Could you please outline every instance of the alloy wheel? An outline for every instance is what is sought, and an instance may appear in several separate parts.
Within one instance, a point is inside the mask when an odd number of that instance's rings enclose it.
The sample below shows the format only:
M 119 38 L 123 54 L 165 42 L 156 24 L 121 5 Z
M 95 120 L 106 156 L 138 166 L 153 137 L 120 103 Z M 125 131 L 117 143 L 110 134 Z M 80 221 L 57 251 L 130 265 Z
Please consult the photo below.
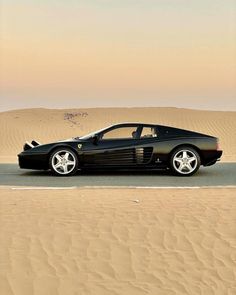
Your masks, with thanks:
M 54 154 L 51 160 L 51 164 L 53 169 L 57 174 L 66 175 L 70 174 L 74 169 L 76 165 L 76 159 L 74 153 L 71 152 L 67 150 L 60 150 Z
M 184 149 L 185 150 L 181 150 L 176 153 L 173 158 L 173 166 L 174 168 L 178 173 L 186 175 L 189 174 L 193 173 L 196 168 L 197 168 L 198 164 L 198 160 L 197 156 L 192 150 Z

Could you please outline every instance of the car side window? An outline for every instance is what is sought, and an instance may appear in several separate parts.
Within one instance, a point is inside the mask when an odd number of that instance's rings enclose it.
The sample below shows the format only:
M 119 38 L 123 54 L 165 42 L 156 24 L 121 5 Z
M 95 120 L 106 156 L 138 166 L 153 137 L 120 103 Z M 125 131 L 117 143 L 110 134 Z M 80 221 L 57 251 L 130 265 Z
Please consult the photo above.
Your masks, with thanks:
M 141 139 L 146 138 L 150 138 L 157 137 L 157 132 L 156 127 L 143 127 L 141 135 L 140 139 L 141 137 Z
M 133 139 L 137 138 L 137 127 L 122 127 L 114 129 L 113 129 L 107 132 L 102 135 L 101 139 Z

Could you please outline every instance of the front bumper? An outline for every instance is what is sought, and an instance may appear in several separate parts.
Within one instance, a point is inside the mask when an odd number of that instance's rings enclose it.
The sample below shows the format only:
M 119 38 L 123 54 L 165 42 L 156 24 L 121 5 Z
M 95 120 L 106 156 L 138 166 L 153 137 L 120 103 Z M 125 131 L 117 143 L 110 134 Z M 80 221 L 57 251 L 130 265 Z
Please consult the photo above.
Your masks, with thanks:
M 48 164 L 48 160 L 47 155 L 43 154 L 32 154 L 24 152 L 23 152 L 18 155 L 18 159 L 19 167 L 23 169 L 30 169 L 41 170 L 45 170 L 49 169 Z

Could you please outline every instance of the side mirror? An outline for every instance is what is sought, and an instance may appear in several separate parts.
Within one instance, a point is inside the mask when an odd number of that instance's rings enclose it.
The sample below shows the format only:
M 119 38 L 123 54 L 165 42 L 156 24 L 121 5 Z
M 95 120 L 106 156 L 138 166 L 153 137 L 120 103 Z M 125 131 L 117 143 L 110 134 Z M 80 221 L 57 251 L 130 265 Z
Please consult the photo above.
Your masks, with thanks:
M 92 136 L 92 140 L 93 144 L 97 145 L 97 144 L 99 140 L 99 136 L 96 134 Z

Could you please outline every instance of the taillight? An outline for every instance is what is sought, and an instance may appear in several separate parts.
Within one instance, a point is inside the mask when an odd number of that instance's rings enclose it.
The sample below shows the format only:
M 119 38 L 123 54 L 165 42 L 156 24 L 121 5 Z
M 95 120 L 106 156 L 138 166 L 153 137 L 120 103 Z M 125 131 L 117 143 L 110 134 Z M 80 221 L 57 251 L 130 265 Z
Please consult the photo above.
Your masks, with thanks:
M 217 138 L 216 149 L 219 150 L 220 150 L 220 146 L 219 141 Z

